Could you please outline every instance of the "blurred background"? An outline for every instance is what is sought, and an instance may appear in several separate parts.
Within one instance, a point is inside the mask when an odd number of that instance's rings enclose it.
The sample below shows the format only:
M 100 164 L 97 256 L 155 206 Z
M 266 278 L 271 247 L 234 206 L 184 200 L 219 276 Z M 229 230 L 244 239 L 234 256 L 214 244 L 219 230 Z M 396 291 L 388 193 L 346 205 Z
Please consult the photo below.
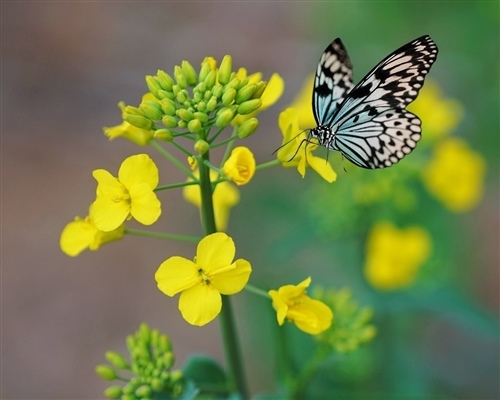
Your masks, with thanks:
M 2 2 L 2 322 L 2 399 L 100 399 L 107 384 L 94 374 L 95 365 L 104 362 L 105 350 L 125 351 L 125 336 L 145 322 L 170 336 L 179 368 L 190 353 L 206 353 L 224 362 L 217 321 L 202 328 L 191 327 L 178 315 L 177 302 L 158 291 L 153 276 L 160 263 L 174 254 L 192 258 L 194 245 L 131 237 L 70 259 L 59 250 L 59 238 L 62 228 L 77 215 L 85 216 L 96 191 L 91 171 L 100 167 L 116 173 L 123 158 L 146 150 L 159 162 L 161 185 L 184 179 L 151 149 L 140 148 L 125 140 L 107 141 L 101 128 L 121 123 L 118 100 L 137 105 L 146 88 L 143 77 L 160 69 L 171 72 L 184 58 L 197 67 L 205 56 L 233 55 L 233 65 L 264 73 L 264 80 L 277 71 L 285 80 L 286 90 L 279 103 L 260 115 L 260 129 L 246 142 L 260 163 L 270 160 L 282 137 L 277 124 L 278 113 L 293 101 L 308 76 L 315 71 L 320 54 L 333 39 L 341 36 L 353 62 L 356 82 L 380 60 L 401 45 L 423 34 L 429 34 L 439 46 L 439 57 L 429 75 L 445 95 L 463 106 L 463 117 L 451 134 L 463 139 L 486 163 L 485 185 L 479 203 L 466 212 L 448 211 L 420 187 L 414 189 L 419 206 L 401 219 L 383 210 L 383 217 L 397 224 L 425 226 L 433 241 L 434 250 L 418 282 L 406 290 L 386 293 L 368 287 L 363 277 L 364 241 L 357 238 L 362 223 L 364 233 L 382 217 L 373 206 L 366 221 L 359 214 L 338 225 L 313 208 L 343 216 L 349 179 L 338 156 L 332 160 L 340 179 L 330 186 L 309 171 L 304 180 L 292 169 L 275 168 L 257 175 L 250 185 L 241 188 L 241 203 L 232 210 L 228 233 L 237 241 L 238 257 L 250 259 L 254 268 L 251 283 L 266 289 L 300 281 L 309 275 L 327 287 L 350 287 L 358 302 L 373 308 L 378 334 L 363 354 L 326 376 L 336 382 L 336 398 L 414 398 L 493 399 L 499 397 L 499 287 L 498 258 L 499 221 L 498 182 L 499 120 L 498 84 L 499 4 L 486 2 L 156 2 Z M 268 328 L 275 320 L 268 304 L 246 292 L 234 297 L 248 378 L 253 393 L 273 392 L 272 363 L 269 354 L 275 344 Z M 198 236 L 201 232 L 197 210 L 183 201 L 180 191 L 171 191 L 162 202 L 163 214 L 155 229 Z M 384 180 L 378 171 L 367 171 L 364 180 Z

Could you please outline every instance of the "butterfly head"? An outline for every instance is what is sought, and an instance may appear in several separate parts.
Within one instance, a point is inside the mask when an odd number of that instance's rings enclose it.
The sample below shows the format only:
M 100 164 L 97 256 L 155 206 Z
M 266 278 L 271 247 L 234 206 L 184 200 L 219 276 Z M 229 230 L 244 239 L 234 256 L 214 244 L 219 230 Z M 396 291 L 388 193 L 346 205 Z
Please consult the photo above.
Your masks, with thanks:
M 329 149 L 332 149 L 333 143 L 335 136 L 335 131 L 329 126 L 325 125 L 321 125 L 317 127 L 310 130 L 309 134 L 309 138 L 313 138 L 317 140 L 319 144 Z

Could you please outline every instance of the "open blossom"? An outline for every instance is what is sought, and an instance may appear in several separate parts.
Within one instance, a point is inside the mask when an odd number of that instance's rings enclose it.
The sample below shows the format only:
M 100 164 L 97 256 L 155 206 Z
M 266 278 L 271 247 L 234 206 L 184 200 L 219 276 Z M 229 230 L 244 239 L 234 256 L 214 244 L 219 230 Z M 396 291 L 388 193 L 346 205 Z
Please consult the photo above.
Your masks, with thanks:
M 140 154 L 129 157 L 121 164 L 118 174 L 118 178 L 113 177 L 108 171 L 102 169 L 94 170 L 93 175 L 98 182 L 96 199 L 92 206 L 93 219 L 96 227 L 100 230 L 108 232 L 117 228 L 126 220 L 132 218 L 145 225 L 150 225 L 158 219 L 161 213 L 161 205 L 153 190 L 158 184 L 159 179 L 157 167 L 148 155 Z
M 301 176 L 305 177 L 306 168 L 310 167 L 316 171 L 323 179 L 330 183 L 336 180 L 337 176 L 330 163 L 323 158 L 313 155 L 313 151 L 318 148 L 318 144 L 307 142 L 307 136 L 305 132 L 300 133 L 298 115 L 295 109 L 289 108 L 280 113 L 279 119 L 279 126 L 283 136 L 283 146 L 277 151 L 277 157 L 284 167 L 296 167 Z
M 181 292 L 179 300 L 179 309 L 184 319 L 192 325 L 202 326 L 213 320 L 220 313 L 222 306 L 221 295 L 231 295 L 240 292 L 247 283 L 252 270 L 249 262 L 243 259 L 238 259 L 233 262 L 236 250 L 233 240 L 224 233 L 218 232 L 207 236 L 200 241 L 197 248 L 197 253 L 194 261 L 178 256 L 171 257 L 161 264 L 155 275 L 159 290 L 171 297 Z
M 398 229 L 391 224 L 386 222 L 381 222 L 373 228 L 368 238 L 367 247 L 367 254 L 365 264 L 365 275 L 368 281 L 373 287 L 383 290 L 393 290 L 403 288 L 410 285 L 415 281 L 418 272 L 420 268 L 429 257 L 431 249 L 431 240 L 429 235 L 423 228 L 417 227 L 411 227 L 404 229 Z
M 256 163 L 252 152 L 246 147 L 241 146 L 233 149 L 231 155 L 225 163 L 222 169 L 225 177 L 231 180 L 238 185 L 243 185 L 249 182 L 253 176 L 255 172 Z
M 78 255 L 87 248 L 93 251 L 98 249 L 102 244 L 121 239 L 124 234 L 124 226 L 123 224 L 111 231 L 105 232 L 96 228 L 91 215 L 84 218 L 76 217 L 75 220 L 67 224 L 61 233 L 60 242 L 60 246 L 62 251 L 69 256 L 74 257 Z
M 283 325 L 286 319 L 294 323 L 298 328 L 307 333 L 314 335 L 321 333 L 330 327 L 333 319 L 333 314 L 330 308 L 321 301 L 312 299 L 306 295 L 306 290 L 311 282 L 311 278 L 309 277 L 297 285 L 286 285 L 281 287 L 277 290 L 271 290 L 268 292 L 272 299 L 273 308 L 277 311 L 277 318 L 279 325 Z

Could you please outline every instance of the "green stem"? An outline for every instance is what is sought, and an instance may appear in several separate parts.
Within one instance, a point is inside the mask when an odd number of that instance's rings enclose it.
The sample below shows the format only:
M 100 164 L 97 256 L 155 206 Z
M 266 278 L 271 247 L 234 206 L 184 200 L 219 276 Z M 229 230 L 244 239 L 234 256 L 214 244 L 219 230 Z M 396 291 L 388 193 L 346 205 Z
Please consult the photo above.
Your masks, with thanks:
M 153 141 L 150 142 L 152 146 L 164 156 L 168 159 L 177 167 L 187 175 L 193 179 L 195 179 L 194 175 L 192 173 L 189 168 L 185 167 L 180 161 L 166 150 L 157 142 L 153 140 Z
M 264 290 L 256 287 L 250 284 L 247 284 L 244 289 L 247 291 L 262 297 L 269 299 L 270 297 L 270 295 Z
M 182 187 L 199 184 L 199 181 L 197 180 L 193 180 L 195 181 L 188 181 L 171 184 L 159 186 L 158 186 L 152 191 L 158 191 L 165 190 Z
M 256 166 L 256 170 L 259 170 L 268 168 L 276 166 L 276 165 L 280 165 L 282 163 L 277 159 L 271 161 L 261 164 L 260 164 Z
M 238 339 L 230 298 L 228 296 L 222 295 L 222 309 L 219 317 L 222 334 L 223 343 L 227 362 L 232 375 L 233 382 L 242 399 L 249 399 L 248 392 L 244 376 L 243 366 L 239 348 Z M 217 232 L 214 215 L 212 185 L 210 179 L 210 168 L 204 163 L 209 160 L 209 153 L 207 152 L 202 156 L 203 162 L 199 163 L 200 173 L 200 188 L 202 204 L 201 206 L 202 218 L 205 234 L 208 235 Z
M 175 234 L 164 233 L 144 231 L 134 229 L 126 228 L 124 233 L 139 236 L 149 237 L 163 239 L 184 241 L 198 243 L 201 239 L 198 237 Z

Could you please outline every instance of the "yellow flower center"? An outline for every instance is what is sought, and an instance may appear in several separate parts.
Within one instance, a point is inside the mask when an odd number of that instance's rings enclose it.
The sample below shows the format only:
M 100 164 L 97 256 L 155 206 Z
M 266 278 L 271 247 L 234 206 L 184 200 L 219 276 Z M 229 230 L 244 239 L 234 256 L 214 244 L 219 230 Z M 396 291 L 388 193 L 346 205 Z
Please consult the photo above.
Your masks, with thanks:
M 200 268 L 198 271 L 200 275 L 200 276 L 205 284 L 210 285 L 210 277 Z
M 112 201 L 116 203 L 125 202 L 129 204 L 131 203 L 131 198 L 129 193 L 127 192 L 124 193 L 120 195 L 117 195 L 113 196 Z

